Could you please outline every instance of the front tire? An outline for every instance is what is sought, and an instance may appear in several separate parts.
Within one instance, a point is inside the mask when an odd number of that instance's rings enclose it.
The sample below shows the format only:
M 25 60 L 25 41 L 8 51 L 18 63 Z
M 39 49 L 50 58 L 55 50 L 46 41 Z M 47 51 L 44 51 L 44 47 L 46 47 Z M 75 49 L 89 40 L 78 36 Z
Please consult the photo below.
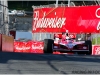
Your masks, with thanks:
M 90 40 L 86 40 L 85 43 L 87 46 L 88 44 L 89 52 L 85 53 L 88 55 L 91 55 L 92 53 L 92 42 Z
M 44 39 L 44 50 L 43 48 L 44 53 L 48 53 L 52 54 L 53 52 L 53 48 L 54 40 L 50 39 Z

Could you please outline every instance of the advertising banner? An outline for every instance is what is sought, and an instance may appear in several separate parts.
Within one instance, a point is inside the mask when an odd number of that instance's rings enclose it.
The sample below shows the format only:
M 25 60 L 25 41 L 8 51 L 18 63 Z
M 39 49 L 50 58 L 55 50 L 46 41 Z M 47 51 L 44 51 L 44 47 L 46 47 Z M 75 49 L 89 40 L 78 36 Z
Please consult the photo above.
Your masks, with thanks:
M 43 49 L 44 43 L 43 42 L 35 41 L 21 42 L 23 41 L 15 41 L 14 44 L 14 52 L 18 52 L 31 53 L 43 53 Z
M 100 55 L 100 45 L 93 45 L 92 48 L 92 55 Z
M 65 7 L 49 8 L 45 8 L 35 9 L 33 12 L 33 20 L 32 31 L 33 33 L 38 32 L 63 32 L 67 30 L 69 30 L 70 33 L 98 33 L 100 29 L 100 6 L 77 6 L 75 7 Z

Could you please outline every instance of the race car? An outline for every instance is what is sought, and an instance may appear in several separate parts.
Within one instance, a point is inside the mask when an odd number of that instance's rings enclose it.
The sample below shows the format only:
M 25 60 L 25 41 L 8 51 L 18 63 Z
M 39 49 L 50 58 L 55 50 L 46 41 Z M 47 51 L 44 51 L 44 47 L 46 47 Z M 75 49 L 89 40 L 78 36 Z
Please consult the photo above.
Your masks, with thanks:
M 52 40 L 54 39 L 45 39 L 44 42 L 44 50 L 43 48 L 44 53 L 52 53 L 58 51 L 62 53 L 66 53 L 71 52 L 81 54 L 87 54 L 91 55 L 92 53 L 92 42 L 90 40 L 80 41 L 81 40 L 77 41 L 76 40 L 75 38 L 71 38 L 71 36 L 69 39 L 63 40 L 62 39 L 60 34 L 60 37 L 56 39 Z

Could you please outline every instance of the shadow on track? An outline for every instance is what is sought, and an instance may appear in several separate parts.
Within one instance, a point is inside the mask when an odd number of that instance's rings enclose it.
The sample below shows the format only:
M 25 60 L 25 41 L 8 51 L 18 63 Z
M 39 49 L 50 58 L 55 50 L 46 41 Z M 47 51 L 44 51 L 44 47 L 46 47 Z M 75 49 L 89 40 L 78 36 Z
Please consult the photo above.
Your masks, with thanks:
M 26 60 L 35 62 L 33 61 L 38 61 L 36 62 L 41 61 L 39 62 L 44 61 L 46 61 L 49 66 L 53 69 L 53 71 L 59 72 L 61 74 L 66 74 L 68 73 L 62 70 L 58 70 L 60 69 L 58 68 L 53 64 L 52 65 L 52 61 L 61 62 L 65 61 L 80 62 L 87 62 L 87 63 L 91 62 L 100 63 L 100 57 L 98 56 L 94 56 L 80 55 L 69 55 L 59 54 L 61 55 L 53 54 L 40 54 L 26 53 L 20 53 L 6 52 L 0 52 L 0 63 L 6 64 L 9 63 L 9 60 L 18 60 L 19 62 L 19 60 L 23 61 L 24 60 L 25 61 Z M 20 71 L 21 70 L 17 71 L 20 72 Z
M 86 62 L 96 62 L 100 63 L 100 56 L 96 56 L 90 55 L 91 56 L 87 55 L 71 55 L 59 54 L 61 55 L 53 54 L 40 54 L 26 53 L 20 53 L 6 52 L 0 52 L 0 60 L 1 58 L 0 63 L 7 63 L 8 60 L 24 60 L 37 61 L 73 61 Z

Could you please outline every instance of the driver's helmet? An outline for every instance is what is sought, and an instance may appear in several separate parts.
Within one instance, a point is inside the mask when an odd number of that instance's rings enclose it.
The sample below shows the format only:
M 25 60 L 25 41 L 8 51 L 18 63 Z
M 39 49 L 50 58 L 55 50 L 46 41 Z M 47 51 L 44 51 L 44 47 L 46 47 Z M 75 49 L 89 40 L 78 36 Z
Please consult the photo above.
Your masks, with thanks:
M 67 30 L 66 30 L 66 36 L 70 36 L 68 35 L 69 31 Z
M 67 35 L 66 37 L 66 40 L 70 39 Z
M 66 33 L 69 33 L 68 29 L 67 31 L 66 29 Z

